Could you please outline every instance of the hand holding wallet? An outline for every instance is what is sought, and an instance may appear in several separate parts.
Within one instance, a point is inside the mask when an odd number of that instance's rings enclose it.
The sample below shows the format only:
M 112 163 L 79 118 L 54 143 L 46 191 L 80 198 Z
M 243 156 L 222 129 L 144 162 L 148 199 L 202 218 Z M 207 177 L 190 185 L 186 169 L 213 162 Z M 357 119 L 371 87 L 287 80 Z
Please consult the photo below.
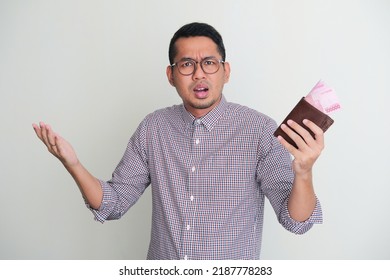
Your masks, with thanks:
M 282 124 L 287 125 L 287 121 L 291 119 L 309 131 L 312 136 L 315 137 L 314 133 L 309 128 L 303 124 L 303 120 L 307 119 L 313 122 L 325 132 L 335 121 L 326 113 L 329 113 L 335 111 L 341 108 L 334 90 L 328 87 L 321 81 L 319 81 L 306 97 L 302 97 L 301 99 L 283 121 Z M 298 148 L 294 141 L 282 130 L 280 125 L 274 133 L 274 137 L 281 136 L 289 143 L 295 147 Z

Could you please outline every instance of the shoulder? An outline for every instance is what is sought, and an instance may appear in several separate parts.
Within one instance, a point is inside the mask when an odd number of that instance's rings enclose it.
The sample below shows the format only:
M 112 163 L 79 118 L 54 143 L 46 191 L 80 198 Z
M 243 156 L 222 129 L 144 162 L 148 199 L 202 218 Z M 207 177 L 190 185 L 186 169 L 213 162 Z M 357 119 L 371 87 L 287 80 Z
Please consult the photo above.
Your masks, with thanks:
M 174 105 L 172 106 L 158 109 L 152 112 L 145 116 L 145 117 L 141 123 L 141 126 L 152 127 L 161 127 L 162 125 L 166 126 L 170 124 L 176 126 L 181 124 L 182 120 L 182 105 Z
M 276 123 L 274 119 L 267 115 L 252 108 L 232 102 L 228 102 L 228 108 L 225 113 L 225 118 L 232 122 L 244 124 L 251 126 L 252 125 L 258 128 L 261 127 L 263 128 L 268 127 L 272 129 L 276 128 Z
M 145 119 L 149 119 L 155 121 L 161 120 L 165 121 L 173 119 L 179 119 L 181 116 L 182 109 L 182 105 L 174 105 L 167 107 L 158 109 L 148 114 Z
M 139 141 L 146 141 L 146 139 L 152 135 L 157 134 L 162 132 L 160 131 L 167 132 L 171 128 L 173 123 L 176 124 L 180 124 L 180 105 L 174 105 L 169 107 L 158 109 L 146 115 L 143 119 L 139 124 L 136 130 L 131 137 L 134 139 L 142 139 Z

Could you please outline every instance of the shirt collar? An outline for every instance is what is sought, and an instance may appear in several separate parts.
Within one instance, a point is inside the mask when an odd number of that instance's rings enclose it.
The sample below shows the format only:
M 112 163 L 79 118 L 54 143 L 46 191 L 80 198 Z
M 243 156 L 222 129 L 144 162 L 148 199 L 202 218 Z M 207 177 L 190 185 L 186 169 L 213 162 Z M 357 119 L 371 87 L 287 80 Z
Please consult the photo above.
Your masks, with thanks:
M 194 121 L 200 120 L 200 123 L 204 125 L 208 131 L 211 131 L 220 119 L 227 108 L 228 107 L 228 103 L 223 94 L 220 103 L 212 110 L 206 115 L 198 119 L 197 119 L 190 113 L 185 109 L 184 105 L 181 106 L 181 113 L 186 126 L 191 126 L 196 122 Z

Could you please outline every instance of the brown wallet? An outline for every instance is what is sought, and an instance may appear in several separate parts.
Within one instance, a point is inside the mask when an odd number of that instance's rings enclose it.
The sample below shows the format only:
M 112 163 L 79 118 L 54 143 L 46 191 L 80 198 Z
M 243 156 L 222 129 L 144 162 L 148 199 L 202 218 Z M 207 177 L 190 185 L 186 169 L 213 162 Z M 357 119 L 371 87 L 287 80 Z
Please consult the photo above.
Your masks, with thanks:
M 287 125 L 287 121 L 291 119 L 299 124 L 309 131 L 314 138 L 314 133 L 306 126 L 303 124 L 303 120 L 307 119 L 313 122 L 323 130 L 324 132 L 333 124 L 334 120 L 324 113 L 316 108 L 306 101 L 304 97 L 303 97 L 292 110 L 283 121 L 282 124 Z M 281 129 L 281 126 L 279 126 L 274 133 L 275 138 L 280 135 L 289 143 L 297 148 L 298 148 L 294 141 Z

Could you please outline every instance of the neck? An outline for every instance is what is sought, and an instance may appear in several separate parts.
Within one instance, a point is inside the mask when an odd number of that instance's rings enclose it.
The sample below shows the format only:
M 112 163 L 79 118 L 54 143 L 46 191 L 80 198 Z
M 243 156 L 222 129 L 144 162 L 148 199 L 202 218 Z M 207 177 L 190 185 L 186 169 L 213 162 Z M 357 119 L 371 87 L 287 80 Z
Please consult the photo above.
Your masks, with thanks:
M 193 106 L 188 106 L 184 104 L 186 110 L 196 118 L 200 118 L 206 115 L 216 107 L 219 105 L 222 99 L 222 94 L 219 98 L 219 99 L 212 103 L 207 106 L 201 107 L 200 105 L 199 107 Z

